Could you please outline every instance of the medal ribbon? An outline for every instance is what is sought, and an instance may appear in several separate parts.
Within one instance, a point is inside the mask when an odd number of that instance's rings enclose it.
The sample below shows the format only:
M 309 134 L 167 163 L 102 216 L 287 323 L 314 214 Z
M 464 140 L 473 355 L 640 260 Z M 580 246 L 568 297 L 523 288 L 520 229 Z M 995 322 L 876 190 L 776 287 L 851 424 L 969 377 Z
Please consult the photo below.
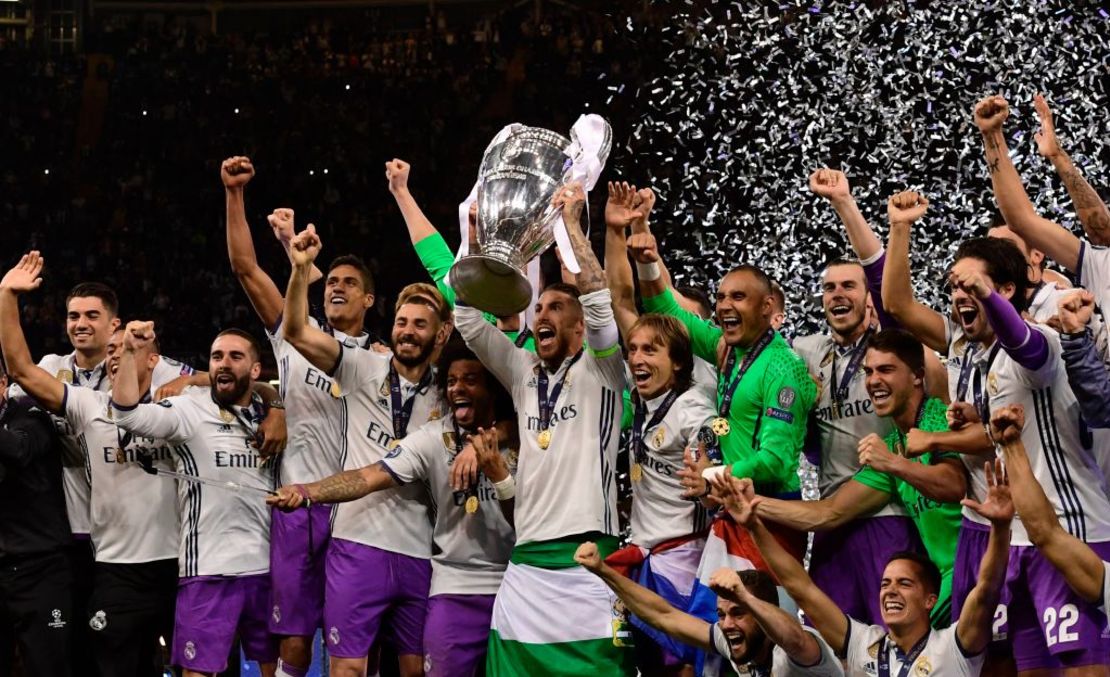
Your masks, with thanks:
M 845 372 L 843 382 L 838 385 L 837 348 L 834 344 L 832 351 L 832 362 L 831 387 L 833 402 L 838 417 L 842 406 L 848 396 L 851 381 L 859 369 L 862 360 L 866 353 L 868 344 L 874 330 L 869 327 L 852 350 Z
M 976 343 L 970 343 L 965 347 L 964 357 L 964 361 L 961 367 L 957 388 L 956 397 L 956 401 L 966 401 L 967 390 L 971 373 L 973 369 L 972 358 L 976 350 Z
M 678 394 L 675 390 L 671 390 L 645 426 L 644 422 L 646 418 L 647 410 L 646 404 L 636 395 L 634 418 L 631 434 L 631 446 L 637 463 L 643 463 L 646 459 L 646 446 L 644 440 L 646 431 L 656 426 L 662 421 L 677 398 Z
M 551 390 L 550 398 L 548 394 L 548 374 L 541 363 L 538 378 L 538 390 L 540 429 L 545 431 L 549 428 L 552 415 L 563 385 L 573 365 L 581 358 L 583 352 L 581 348 L 570 360 L 560 379 Z
M 758 340 L 745 357 L 739 368 L 735 377 L 725 386 L 719 407 L 719 416 L 727 419 L 731 408 L 731 403 L 736 390 L 743 377 L 758 357 L 774 338 L 774 329 L 768 329 Z M 735 364 L 736 358 L 736 350 L 732 349 L 728 356 L 722 376 L 727 379 Z
M 911 668 L 925 647 L 931 635 L 931 628 L 910 650 L 905 656 L 901 667 L 897 677 L 907 677 Z M 889 635 L 884 635 L 880 642 L 878 660 L 878 677 L 890 677 L 890 670 L 889 649 L 888 645 Z
M 974 403 L 981 421 L 985 425 L 989 425 L 990 408 L 989 393 L 983 384 L 984 376 L 984 371 L 988 374 L 1001 348 L 1001 343 L 996 343 L 989 354 L 985 370 L 977 370 L 973 383 Z
M 432 376 L 430 367 L 426 369 L 413 394 L 408 398 L 403 400 L 401 391 L 400 378 L 391 359 L 389 371 L 392 423 L 395 441 L 405 437 L 407 433 L 407 428 L 411 415 L 416 395 L 424 391 L 430 383 Z
M 530 329 L 526 327 L 521 331 L 519 332 L 517 337 L 514 342 L 515 347 L 519 348 L 523 348 L 525 344 L 532 335 L 532 333 Z

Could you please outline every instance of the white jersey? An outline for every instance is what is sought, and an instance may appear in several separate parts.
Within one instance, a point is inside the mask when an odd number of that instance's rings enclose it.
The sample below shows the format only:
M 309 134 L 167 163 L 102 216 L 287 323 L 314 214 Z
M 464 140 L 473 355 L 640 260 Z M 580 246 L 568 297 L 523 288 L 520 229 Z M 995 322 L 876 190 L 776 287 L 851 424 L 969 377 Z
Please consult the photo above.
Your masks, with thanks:
M 718 376 L 716 367 L 711 363 L 695 355 L 693 361 L 693 381 L 692 388 L 698 390 L 707 399 L 712 402 L 716 402 Z
M 282 326 L 280 322 L 274 331 L 267 331 L 278 367 L 281 397 L 285 405 L 288 425 L 288 443 L 281 456 L 279 482 L 284 485 L 314 482 L 337 473 L 343 469 L 342 462 L 344 404 L 339 397 L 339 390 L 332 378 L 314 366 L 282 337 Z M 331 334 L 340 342 L 352 348 L 367 348 L 370 342 L 370 336 L 364 333 L 357 338 L 332 330 Z M 319 323 L 310 316 L 309 323 L 313 328 L 320 328 Z
M 846 373 L 863 337 L 851 346 L 841 347 L 828 334 L 817 334 L 797 338 L 791 347 L 803 359 L 818 385 L 818 397 L 813 411 L 816 427 L 807 440 L 807 445 L 819 446 L 819 469 L 818 482 L 821 498 L 827 498 L 860 470 L 858 446 L 859 440 L 873 433 L 883 439 L 895 429 L 892 420 L 876 415 L 866 387 L 860 354 L 854 374 Z M 907 515 L 897 501 L 889 501 L 874 516 Z M 837 408 L 835 401 L 834 384 L 840 389 L 847 377 L 849 385 L 846 396 Z
M 62 442 L 63 486 L 71 532 L 82 535 L 90 533 L 90 485 L 83 448 L 65 417 L 51 415 Z M 105 360 L 91 369 L 80 369 L 76 362 L 76 351 L 67 355 L 47 354 L 40 359 L 38 366 L 56 377 L 60 382 L 105 393 L 111 389 Z M 193 374 L 193 368 L 166 357 L 161 357 L 151 373 L 151 392 L 179 376 Z M 28 396 L 18 385 L 13 384 L 9 391 L 9 397 L 15 399 Z
M 343 406 L 341 458 L 344 470 L 358 469 L 380 462 L 395 443 L 390 386 L 391 356 L 341 344 L 340 356 L 333 373 L 334 380 L 338 384 Z M 333 537 L 413 557 L 430 558 L 432 554 L 432 517 L 427 490 L 419 483 L 373 493 L 355 501 L 338 504 L 332 532 Z M 430 368 L 424 384 L 412 384 L 399 377 L 402 401 L 413 401 L 407 429 L 413 431 L 428 421 L 440 417 L 442 404 L 431 379 Z
M 429 596 L 444 594 L 470 594 L 493 595 L 497 593 L 515 541 L 514 532 L 503 514 L 492 483 L 484 475 L 480 475 L 478 485 L 472 494 L 452 489 L 450 483 L 451 466 L 462 444 L 453 425 L 452 417 L 429 422 L 403 439 L 380 463 L 401 484 L 426 483 L 436 512 L 434 531 L 435 553 L 432 558 L 432 575 Z M 471 495 L 479 500 L 478 512 L 468 514 L 464 506 Z M 501 452 L 506 458 L 511 473 L 516 456 L 505 449 Z
M 1110 562 L 1103 561 L 1104 569 L 1104 575 L 1102 597 L 1102 610 L 1110 616 Z
M 109 394 L 66 384 L 62 409 L 86 457 L 92 487 L 90 506 L 90 534 L 97 562 L 128 564 L 177 558 L 180 542 L 176 485 L 174 481 L 152 477 L 138 464 L 139 454 L 149 455 L 157 468 L 174 470 L 173 448 L 164 441 L 140 436 L 118 429 L 111 416 Z
M 677 397 L 661 421 L 655 426 L 647 427 L 666 398 L 667 393 L 646 401 L 645 429 L 642 438 L 645 449 L 642 458 L 632 449 L 628 458 L 633 465 L 632 482 L 633 499 L 630 520 L 630 542 L 643 548 L 651 549 L 660 543 L 704 530 L 709 524 L 708 514 L 697 501 L 682 499 L 683 488 L 677 473 L 684 468 L 683 458 L 686 448 L 698 449 L 698 432 L 708 427 L 717 414 L 710 401 L 699 389 L 691 388 Z
M 538 374 L 545 368 L 537 355 L 516 347 L 475 309 L 461 305 L 456 308 L 456 326 L 473 352 L 510 392 L 517 412 L 520 443 L 514 516 L 518 543 L 545 541 L 591 532 L 618 535 L 616 500 L 616 461 L 619 445 L 625 365 L 618 345 L 600 351 L 584 350 L 571 367 L 572 355 L 548 376 L 549 392 L 563 379 L 563 385 L 551 417 L 548 448 L 542 448 L 539 441 L 542 428 L 539 415 Z M 580 296 L 588 332 L 605 332 L 613 321 L 608 289 Z
M 1049 354 L 1043 366 L 1035 371 L 1022 367 L 1003 350 L 998 350 L 992 364 L 988 364 L 992 349 L 979 350 L 972 359 L 987 391 L 991 409 L 1013 404 L 1022 405 L 1027 415 L 1022 437 L 1033 472 L 1055 510 L 1061 526 L 1074 536 L 1086 542 L 1110 542 L 1110 505 L 1103 477 L 1092 452 L 1093 440 L 1082 423 L 1078 403 L 1068 383 L 1058 334 L 1049 328 L 1037 326 L 1032 330 L 1041 332 L 1047 340 Z M 1019 534 L 1016 529 L 1010 542 L 1014 545 L 1031 545 L 1023 528 Z
M 128 410 L 112 403 L 113 415 L 120 428 L 142 436 L 165 440 L 174 446 L 176 471 L 196 477 L 235 484 L 225 488 L 184 481 L 178 481 L 178 497 L 181 520 L 179 551 L 179 573 L 182 577 L 224 575 L 232 576 L 266 573 L 269 569 L 270 508 L 266 505 L 264 492 L 276 489 L 276 461 L 263 459 L 252 444 L 259 424 L 263 418 L 261 404 L 257 399 L 250 407 L 223 409 L 212 399 L 210 389 L 196 389 L 180 396 L 168 398 L 156 404 L 141 403 Z M 164 482 L 160 478 L 150 477 L 149 482 Z
M 840 677 L 845 674 L 840 662 L 827 642 L 812 628 L 803 626 L 803 629 L 815 638 L 821 651 L 821 656 L 817 663 L 809 666 L 804 666 L 797 663 L 777 644 L 772 653 L 771 677 Z M 710 627 L 710 642 L 715 652 L 728 662 L 738 675 L 759 674 L 758 670 L 753 670 L 746 665 L 740 666 L 733 662 L 731 656 L 731 645 L 717 622 Z
M 909 675 L 927 675 L 931 677 L 975 677 L 979 675 L 986 657 L 986 650 L 970 657 L 960 645 L 956 632 L 958 625 L 954 624 L 942 630 L 931 629 L 926 643 L 908 672 Z M 850 617 L 845 657 L 847 674 L 855 676 L 878 676 L 878 654 L 888 630 L 878 625 L 866 625 Z M 902 653 L 897 651 L 893 641 L 888 639 L 886 643 L 891 676 L 900 674 L 903 666 Z

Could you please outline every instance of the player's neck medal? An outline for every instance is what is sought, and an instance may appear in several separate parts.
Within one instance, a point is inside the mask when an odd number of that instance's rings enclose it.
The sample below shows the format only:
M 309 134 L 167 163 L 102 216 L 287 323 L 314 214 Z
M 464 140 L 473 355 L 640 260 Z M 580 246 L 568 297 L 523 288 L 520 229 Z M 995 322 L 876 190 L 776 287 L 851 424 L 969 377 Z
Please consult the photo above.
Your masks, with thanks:
M 710 426 L 713 433 L 719 437 L 727 436 L 731 432 L 731 427 L 727 419 L 723 417 L 717 417 L 712 421 Z
M 539 446 L 542 450 L 546 450 L 550 446 L 552 439 L 552 433 L 550 429 L 546 429 L 539 432 L 537 436 L 537 441 Z
M 634 463 L 630 469 L 630 479 L 634 482 L 640 482 L 643 477 L 643 471 L 641 463 Z
M 479 501 L 477 496 L 472 495 L 467 498 L 465 505 L 465 510 L 467 514 L 473 514 L 477 512 L 479 507 Z

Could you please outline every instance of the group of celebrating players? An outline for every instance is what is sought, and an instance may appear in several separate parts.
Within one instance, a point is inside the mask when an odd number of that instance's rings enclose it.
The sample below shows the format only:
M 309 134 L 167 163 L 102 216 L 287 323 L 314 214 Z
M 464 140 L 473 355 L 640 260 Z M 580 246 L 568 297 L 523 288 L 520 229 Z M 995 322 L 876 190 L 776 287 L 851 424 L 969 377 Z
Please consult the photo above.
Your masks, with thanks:
M 147 676 L 160 659 L 159 637 L 185 676 L 223 671 L 235 638 L 266 675 L 304 677 L 312 660 L 312 637 L 322 628 L 333 676 L 374 674 L 384 644 L 393 648 L 401 675 L 851 675 L 937 677 L 984 674 L 1110 675 L 1110 498 L 1110 356 L 1100 309 L 1110 299 L 1110 213 L 1057 144 L 1049 109 L 1038 96 L 1039 150 L 1059 171 L 1085 230 L 1085 240 L 1035 213 L 1005 145 L 1006 100 L 992 95 L 973 110 L 1002 222 L 959 245 L 950 269 L 951 312 L 942 314 L 913 298 L 909 232 L 928 212 L 925 196 L 907 191 L 889 198 L 886 248 L 855 204 L 844 173 L 822 168 L 810 176 L 810 190 L 830 203 L 842 222 L 856 257 L 829 263 L 821 279 L 826 331 L 787 342 L 778 331 L 786 312 L 781 289 L 755 264 L 738 265 L 720 279 L 714 305 L 696 289 L 673 286 L 649 224 L 655 194 L 620 182 L 609 183 L 603 268 L 582 229 L 584 186 L 570 183 L 554 195 L 581 271 L 544 285 L 527 328 L 518 317 L 493 318 L 455 298 L 448 272 L 455 257 L 408 190 L 409 166 L 398 159 L 385 164 L 389 186 L 432 283 L 409 284 L 396 301 L 389 348 L 374 342 L 362 326 L 375 297 L 370 270 L 352 254 L 316 268 L 322 242 L 312 225 L 296 233 L 291 209 L 275 209 L 268 219 L 293 268 L 284 292 L 257 262 L 243 197 L 255 170 L 247 157 L 222 163 L 230 265 L 266 328 L 280 376 L 277 390 L 259 382 L 261 345 L 249 332 L 226 329 L 212 343 L 207 374 L 160 356 L 152 322 L 121 323 L 114 292 L 99 283 L 78 284 L 67 300 L 67 330 L 75 352 L 34 362 L 20 327 L 18 297 L 39 287 L 44 261 L 30 251 L 0 280 L 0 341 L 11 387 L 0 416 L 6 476 L 56 473 L 56 482 L 4 492 L 0 546 L 6 614 L 14 620 L 29 675 Z M 621 548 L 617 489 L 618 457 L 625 454 L 632 493 L 627 543 Z M 798 467 L 803 454 L 817 467 L 820 500 L 801 501 Z M 324 319 L 309 317 L 308 288 L 322 278 Z M 1045 266 L 1048 257 L 1071 273 L 1076 284 Z

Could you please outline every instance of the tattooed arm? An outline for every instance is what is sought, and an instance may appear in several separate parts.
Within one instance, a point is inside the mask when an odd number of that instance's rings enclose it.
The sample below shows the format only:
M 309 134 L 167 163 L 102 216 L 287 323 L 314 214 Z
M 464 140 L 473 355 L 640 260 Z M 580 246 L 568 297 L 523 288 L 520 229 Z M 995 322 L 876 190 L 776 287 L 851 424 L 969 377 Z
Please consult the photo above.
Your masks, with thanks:
M 576 276 L 576 281 L 580 294 L 584 295 L 608 288 L 607 278 L 593 251 L 589 241 L 583 233 L 580 223 L 585 204 L 585 191 L 580 183 L 575 182 L 567 185 L 561 189 L 554 199 L 556 205 L 562 208 L 563 218 L 574 253 L 581 270 Z
M 1042 156 L 1051 161 L 1062 181 L 1074 205 L 1080 221 L 1088 238 L 1096 245 L 1110 245 L 1110 211 L 1098 194 L 1085 179 L 1066 152 L 1060 147 L 1055 131 L 1052 112 L 1043 96 L 1038 94 L 1034 98 L 1034 104 L 1041 123 L 1041 128 L 1035 135 L 1038 151 Z
M 381 463 L 353 470 L 343 471 L 319 481 L 302 485 L 291 485 L 280 487 L 273 496 L 267 497 L 267 503 L 285 510 L 295 509 L 304 505 L 307 500 L 313 503 L 337 503 L 353 501 L 374 492 L 394 487 L 398 484 Z

